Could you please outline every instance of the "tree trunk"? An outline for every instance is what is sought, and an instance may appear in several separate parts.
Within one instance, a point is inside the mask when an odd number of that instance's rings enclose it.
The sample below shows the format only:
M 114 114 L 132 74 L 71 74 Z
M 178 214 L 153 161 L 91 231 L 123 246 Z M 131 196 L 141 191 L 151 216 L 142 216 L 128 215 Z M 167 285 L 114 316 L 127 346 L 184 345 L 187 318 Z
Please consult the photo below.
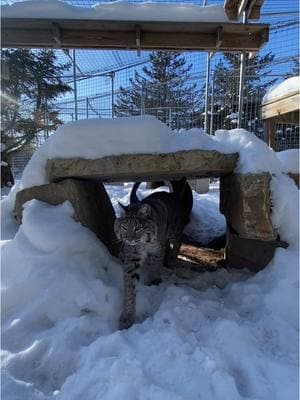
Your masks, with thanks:
M 14 185 L 14 180 L 12 172 L 8 159 L 7 155 L 3 152 L 1 152 L 1 188 L 7 186 L 9 187 Z

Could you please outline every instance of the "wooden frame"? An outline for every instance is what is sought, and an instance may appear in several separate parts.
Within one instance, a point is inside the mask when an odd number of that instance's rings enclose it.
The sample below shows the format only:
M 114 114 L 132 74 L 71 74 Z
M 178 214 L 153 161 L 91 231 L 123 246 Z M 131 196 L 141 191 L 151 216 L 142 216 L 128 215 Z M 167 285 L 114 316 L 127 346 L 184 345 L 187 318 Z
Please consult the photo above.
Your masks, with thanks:
M 273 149 L 275 145 L 275 131 L 277 123 L 284 123 L 299 124 L 299 117 L 300 95 L 296 88 L 294 93 L 290 93 L 289 95 L 280 97 L 270 101 L 262 105 L 261 110 L 262 114 L 262 118 L 265 122 L 265 132 L 266 140 L 268 144 Z
M 219 51 L 258 51 L 268 40 L 269 29 L 267 24 L 212 23 L 178 22 L 123 21 L 78 20 L 66 19 L 58 19 L 2 18 L 2 28 L 1 33 L 2 47 L 13 48 L 25 47 L 32 48 L 74 48 L 97 49 L 160 50 L 196 50 Z

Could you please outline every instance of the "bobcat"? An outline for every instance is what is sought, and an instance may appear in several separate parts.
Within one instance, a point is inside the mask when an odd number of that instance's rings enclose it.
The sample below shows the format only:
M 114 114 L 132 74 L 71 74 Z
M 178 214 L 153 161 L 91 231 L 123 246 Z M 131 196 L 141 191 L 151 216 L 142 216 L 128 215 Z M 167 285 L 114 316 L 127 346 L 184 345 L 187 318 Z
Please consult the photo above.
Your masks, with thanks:
M 126 206 L 120 204 L 124 211 L 123 215 L 115 221 L 114 229 L 118 238 L 122 243 L 122 247 L 120 253 L 120 258 L 124 264 L 124 288 L 125 292 L 123 310 L 120 319 L 120 329 L 125 329 L 131 326 L 135 322 L 136 294 L 136 285 L 140 278 L 141 266 L 145 267 L 147 273 L 143 283 L 148 284 L 160 283 L 160 271 L 164 261 L 170 263 L 176 259 L 181 243 L 182 232 L 189 219 L 192 208 L 193 200 L 191 189 L 185 178 L 178 181 L 171 181 L 172 192 L 169 193 L 164 191 L 154 193 L 148 196 L 141 201 L 136 197 L 136 191 L 140 183 L 135 183 L 130 196 L 130 204 Z

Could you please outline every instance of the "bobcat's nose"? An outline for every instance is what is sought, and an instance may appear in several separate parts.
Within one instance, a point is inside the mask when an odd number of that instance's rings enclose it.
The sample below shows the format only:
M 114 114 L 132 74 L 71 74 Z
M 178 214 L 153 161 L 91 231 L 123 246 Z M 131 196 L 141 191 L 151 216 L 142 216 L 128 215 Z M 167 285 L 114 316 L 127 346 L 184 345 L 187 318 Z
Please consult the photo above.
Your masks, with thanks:
M 126 239 L 126 241 L 125 239 L 126 243 L 132 246 L 136 244 L 137 242 L 134 240 L 130 240 Z

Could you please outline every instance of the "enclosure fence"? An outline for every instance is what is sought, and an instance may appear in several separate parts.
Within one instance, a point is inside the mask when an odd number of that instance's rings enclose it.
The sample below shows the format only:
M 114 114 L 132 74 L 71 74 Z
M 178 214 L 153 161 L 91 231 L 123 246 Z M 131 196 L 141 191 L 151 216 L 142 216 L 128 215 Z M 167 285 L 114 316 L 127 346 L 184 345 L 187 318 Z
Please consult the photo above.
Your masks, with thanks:
M 134 83 L 136 73 L 143 77 L 143 67 L 149 67 L 149 52 L 142 52 L 140 57 L 126 65 L 120 65 L 128 52 L 117 51 L 111 52 L 119 66 L 111 69 L 87 71 L 80 68 L 80 60 L 84 59 L 87 64 L 90 56 L 98 60 L 107 55 L 101 51 L 88 51 L 80 50 L 76 59 L 76 52 L 64 52 L 74 64 L 68 75 L 61 78 L 72 87 L 72 92 L 54 104 L 59 113 L 60 120 L 64 123 L 81 119 L 118 117 L 123 116 L 152 114 L 157 117 L 173 129 L 205 128 L 208 134 L 213 134 L 220 129 L 232 129 L 241 126 L 264 140 L 264 126 L 261 116 L 261 103 L 266 90 L 274 83 L 296 73 L 299 68 L 298 17 L 281 9 L 276 11 L 275 15 L 266 15 L 264 22 L 271 22 L 269 43 L 259 52 L 260 62 L 258 66 L 255 55 L 247 56 L 245 62 L 243 96 L 240 104 L 240 89 L 241 67 L 239 54 L 208 54 L 204 52 L 181 53 L 190 67 L 189 76 L 185 83 L 186 87 L 195 87 L 195 95 L 190 98 L 186 106 L 175 97 L 170 87 L 174 82 L 169 81 L 158 84 L 144 84 L 139 91 Z M 277 151 L 299 147 L 299 126 L 291 124 L 278 124 L 276 128 L 275 147 Z M 18 177 L 26 164 L 34 148 L 40 146 L 52 132 L 42 131 L 37 137 L 32 150 L 13 155 L 12 164 L 13 171 Z M 136 102 L 120 107 L 118 100 L 123 89 L 129 97 L 134 94 Z M 153 92 L 160 93 L 161 96 L 150 97 Z M 47 110 L 42 117 L 47 122 Z M 58 56 L 63 53 L 58 49 Z

